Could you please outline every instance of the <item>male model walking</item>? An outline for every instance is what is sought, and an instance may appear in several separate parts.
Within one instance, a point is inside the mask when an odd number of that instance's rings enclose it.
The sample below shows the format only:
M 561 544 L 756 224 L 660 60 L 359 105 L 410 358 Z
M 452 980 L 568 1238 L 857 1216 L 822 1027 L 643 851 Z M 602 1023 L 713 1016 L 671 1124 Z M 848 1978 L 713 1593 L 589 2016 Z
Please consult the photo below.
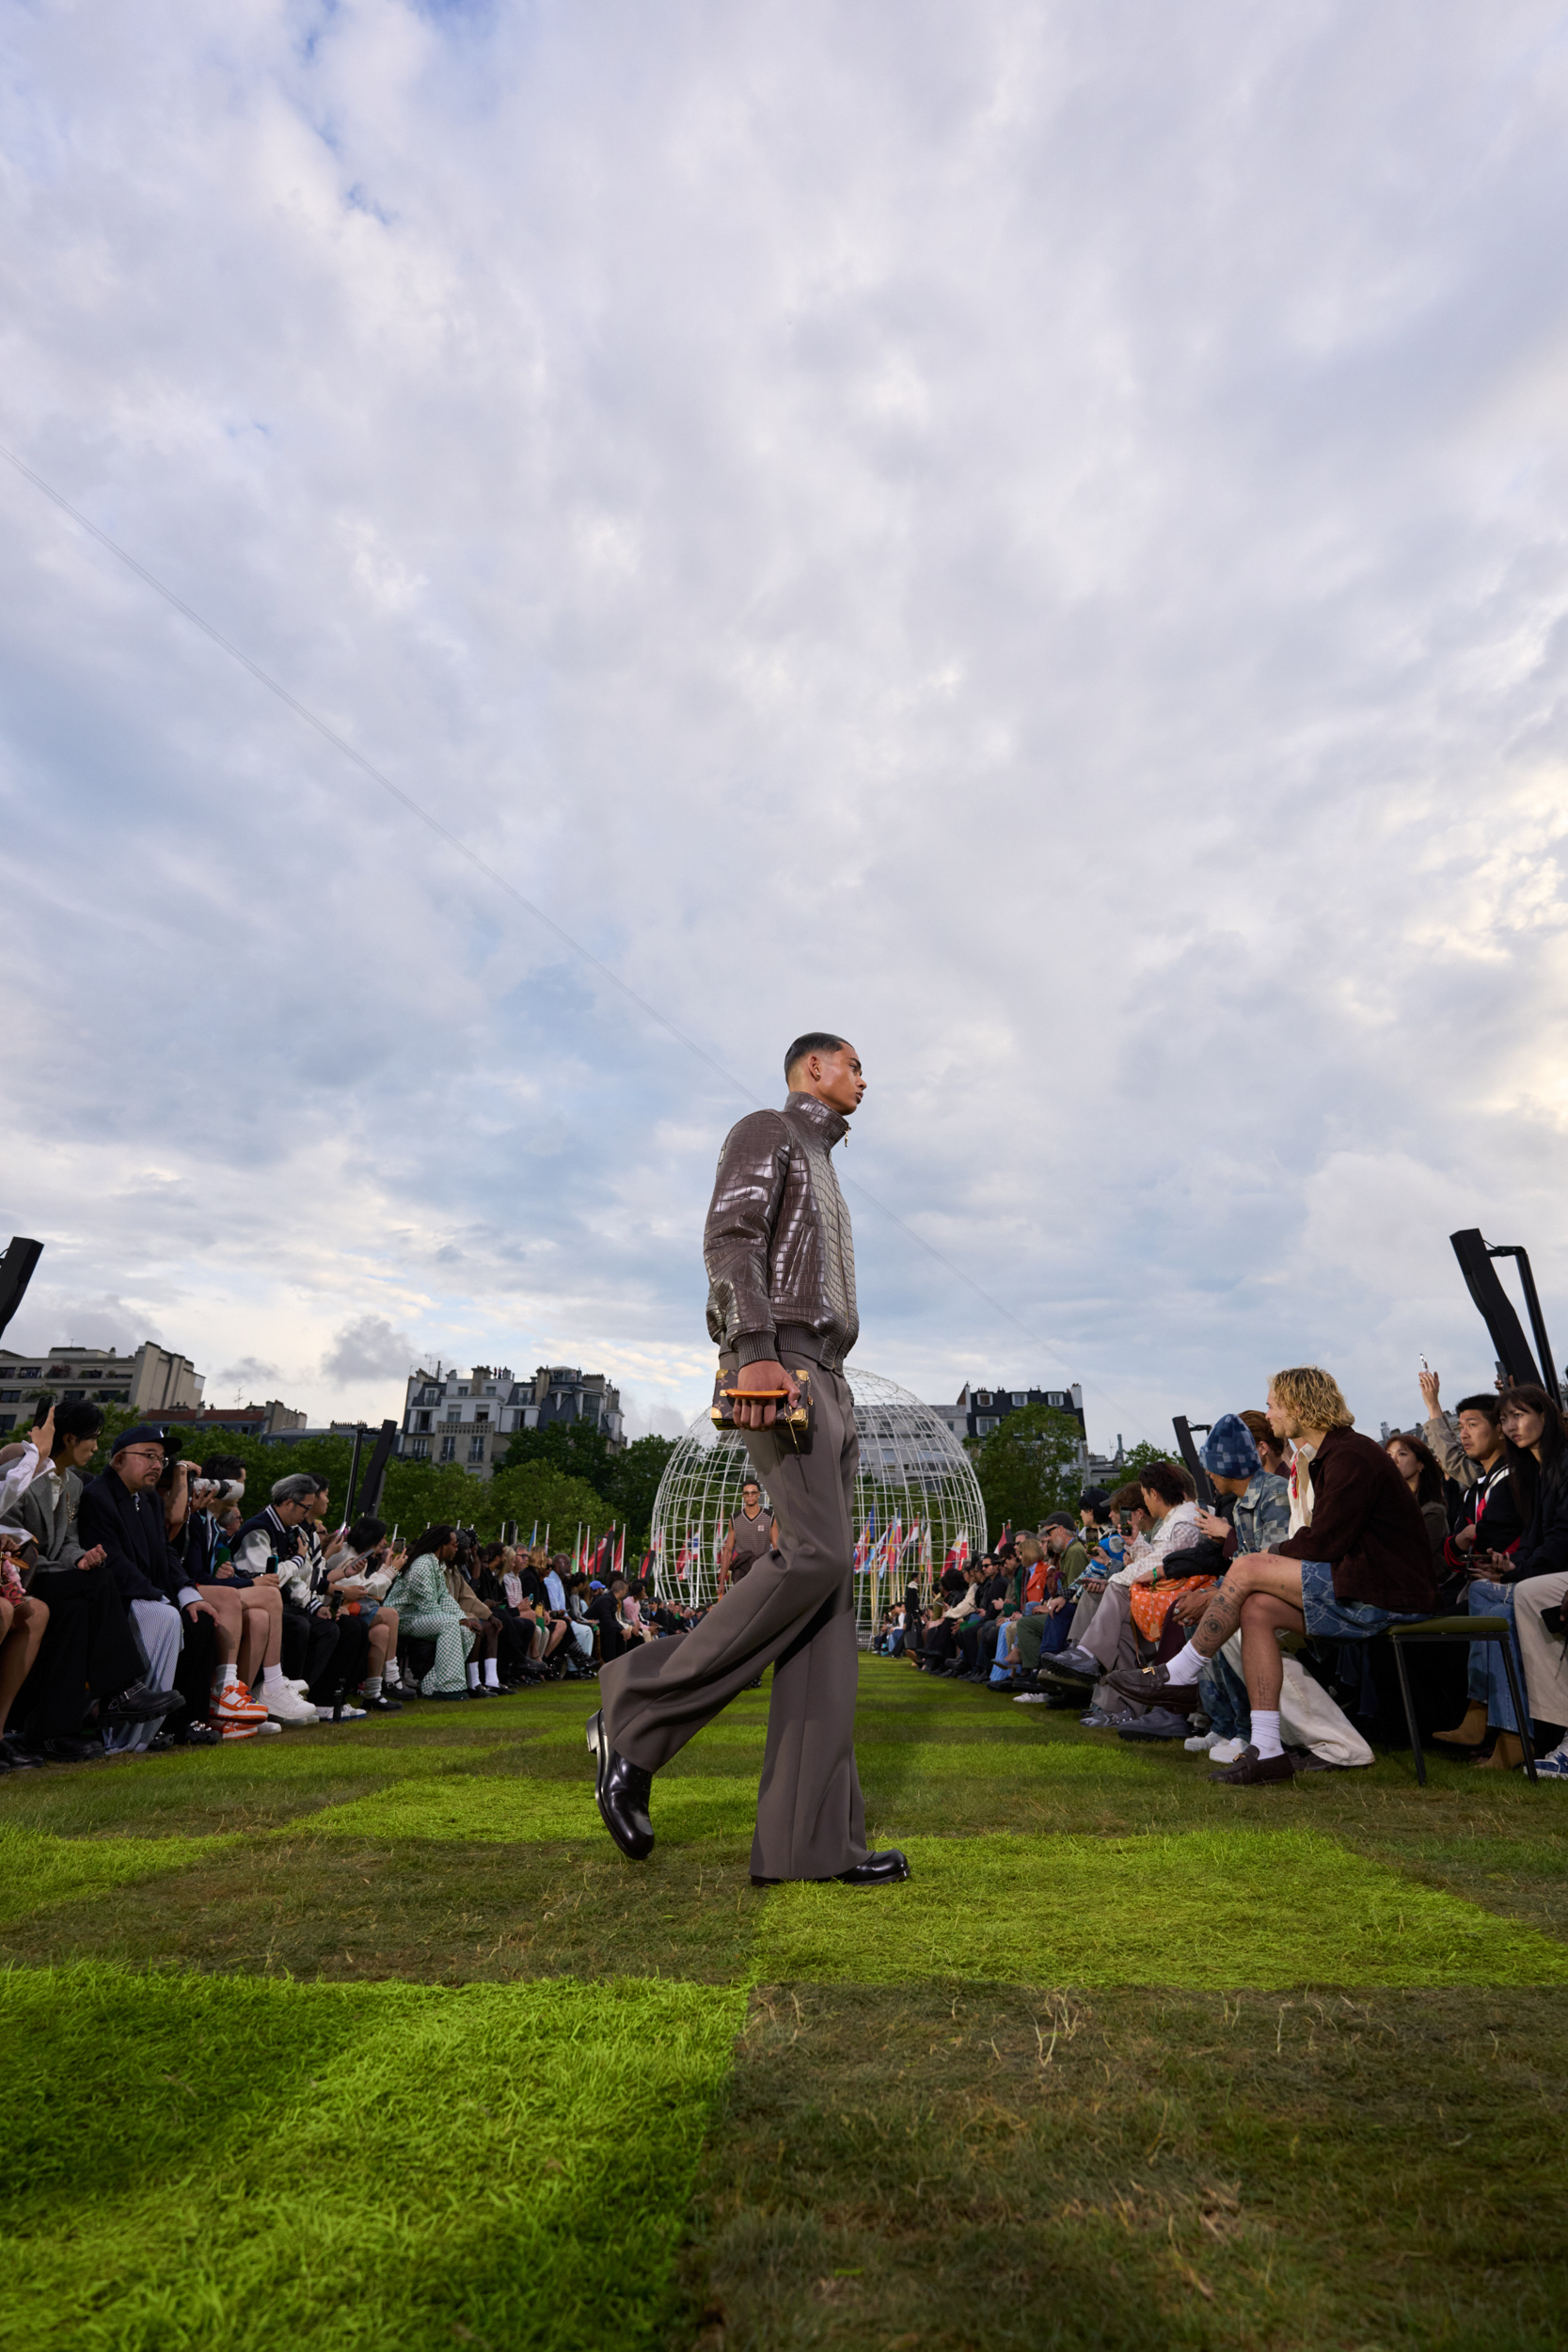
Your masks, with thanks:
M 800 1397 L 796 1373 L 807 1372 L 813 1422 L 809 1446 L 799 1452 L 768 1396 L 735 1399 L 735 1419 L 773 1506 L 779 1546 L 762 1553 L 689 1633 L 663 1639 L 606 1665 L 600 1676 L 601 1708 L 589 1724 L 600 1815 L 622 1851 L 639 1861 L 652 1851 L 651 1776 L 771 1662 L 775 1669 L 752 1859 L 752 1883 L 836 1880 L 855 1887 L 887 1884 L 910 1876 L 902 1852 L 868 1852 L 852 1736 L 859 1657 L 852 1600 L 852 1506 L 859 1441 L 843 1366 L 858 1334 L 851 1229 L 830 1156 L 866 1089 L 858 1057 L 844 1039 L 812 1032 L 795 1041 L 784 1058 L 788 1098 L 783 1110 L 749 1114 L 726 1136 L 705 1232 L 709 1325 L 728 1388 Z

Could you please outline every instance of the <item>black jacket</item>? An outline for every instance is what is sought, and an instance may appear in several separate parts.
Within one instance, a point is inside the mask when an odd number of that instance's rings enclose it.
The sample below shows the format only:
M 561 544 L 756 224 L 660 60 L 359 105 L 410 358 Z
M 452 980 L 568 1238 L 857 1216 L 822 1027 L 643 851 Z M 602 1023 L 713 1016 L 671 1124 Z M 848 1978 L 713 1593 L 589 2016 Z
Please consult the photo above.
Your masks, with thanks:
M 1557 1573 L 1568 1567 L 1568 1467 L 1554 1486 L 1543 1479 L 1538 1486 L 1534 1513 L 1513 1557 L 1512 1581 Z
M 182 1565 L 174 1558 L 166 1536 L 162 1500 L 156 1491 L 133 1495 L 111 1467 L 86 1486 L 78 1510 L 78 1537 L 86 1550 L 103 1545 L 120 1597 L 128 1604 L 135 1599 L 178 1602 L 179 1590 L 189 1582 Z

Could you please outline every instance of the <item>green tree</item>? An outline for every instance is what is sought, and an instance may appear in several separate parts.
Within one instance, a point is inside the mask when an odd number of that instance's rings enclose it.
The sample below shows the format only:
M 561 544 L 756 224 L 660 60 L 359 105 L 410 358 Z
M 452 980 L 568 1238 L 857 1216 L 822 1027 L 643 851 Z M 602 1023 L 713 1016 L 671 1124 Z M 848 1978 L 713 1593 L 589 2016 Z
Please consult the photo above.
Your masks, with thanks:
M 1046 1515 L 1066 1510 L 1075 1514 L 1082 1480 L 1080 1451 L 1083 1434 L 1075 1418 L 1049 1406 L 1030 1406 L 1010 1411 L 985 1439 L 967 1441 L 985 1504 L 989 1528 L 997 1532 L 1007 1522 L 1016 1530 L 1036 1527 Z
M 628 1530 L 628 1556 L 633 1545 L 640 1553 L 646 1549 L 650 1535 L 654 1504 L 663 1472 L 675 1448 L 673 1440 L 650 1435 L 637 1440 L 612 1457 L 607 1492 L 617 1518 Z
M 578 1526 L 602 1534 L 616 1515 L 607 1499 L 582 1479 L 565 1475 L 550 1462 L 537 1460 L 511 1468 L 501 1467 L 490 1481 L 483 1508 L 494 1520 L 497 1534 L 502 1521 L 515 1521 L 520 1542 L 527 1543 L 536 1521 L 542 1543 L 547 1527 L 551 1549 L 571 1552 Z
M 1162 1447 L 1149 1441 L 1141 1441 L 1126 1453 L 1122 1466 L 1123 1483 L 1130 1483 L 1135 1478 L 1137 1471 L 1147 1465 L 1155 1462 L 1164 1462 L 1181 1468 L 1180 1450 L 1176 1445 L 1174 1440 L 1167 1446 Z
M 559 1475 L 578 1479 L 608 1499 L 616 1457 L 608 1438 L 591 1421 L 564 1421 L 541 1428 L 517 1430 L 512 1437 L 499 1467 L 507 1470 L 537 1464 L 547 1466 Z

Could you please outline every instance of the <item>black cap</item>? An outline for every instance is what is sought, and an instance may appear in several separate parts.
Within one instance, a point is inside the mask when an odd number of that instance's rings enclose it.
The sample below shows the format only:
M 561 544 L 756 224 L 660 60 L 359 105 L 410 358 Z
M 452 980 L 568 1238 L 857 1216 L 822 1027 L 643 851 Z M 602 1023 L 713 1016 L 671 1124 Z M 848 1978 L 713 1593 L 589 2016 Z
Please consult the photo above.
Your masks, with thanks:
M 1068 1515 L 1061 1512 L 1048 1516 L 1041 1523 L 1041 1528 L 1058 1527 L 1071 1532 L 1076 1528 L 1076 1522 Z
M 167 1449 L 164 1431 L 152 1424 L 141 1423 L 120 1433 L 112 1440 L 112 1454 L 117 1454 L 135 1446 L 153 1444 Z

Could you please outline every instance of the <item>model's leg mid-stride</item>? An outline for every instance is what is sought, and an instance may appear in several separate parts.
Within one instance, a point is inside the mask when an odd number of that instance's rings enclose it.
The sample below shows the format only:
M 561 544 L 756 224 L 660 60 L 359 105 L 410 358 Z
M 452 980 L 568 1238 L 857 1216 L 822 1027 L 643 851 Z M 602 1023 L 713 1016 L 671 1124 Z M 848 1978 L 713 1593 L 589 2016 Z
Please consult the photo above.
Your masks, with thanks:
M 829 1155 L 865 1089 L 858 1059 L 847 1041 L 816 1033 L 796 1041 L 785 1059 L 790 1096 L 783 1111 L 752 1114 L 726 1137 L 704 1239 L 710 1281 L 709 1324 L 748 1451 L 771 1503 L 775 1537 L 689 1632 L 647 1645 L 601 1670 L 601 1708 L 588 1726 L 600 1813 L 610 1835 L 629 1859 L 643 1860 L 655 1844 L 650 1804 L 653 1775 L 770 1663 L 774 1676 L 751 1866 L 754 1883 L 832 1880 L 860 1887 L 892 1883 L 910 1875 L 901 1852 L 869 1853 L 852 1741 L 858 1663 L 852 1588 L 853 1496 L 858 1450 L 852 1399 L 841 1368 L 858 1331 L 850 1225 Z M 799 1450 L 774 1402 L 743 1393 L 786 1390 L 793 1404 L 800 1372 L 808 1373 L 814 1420 L 809 1446 Z

